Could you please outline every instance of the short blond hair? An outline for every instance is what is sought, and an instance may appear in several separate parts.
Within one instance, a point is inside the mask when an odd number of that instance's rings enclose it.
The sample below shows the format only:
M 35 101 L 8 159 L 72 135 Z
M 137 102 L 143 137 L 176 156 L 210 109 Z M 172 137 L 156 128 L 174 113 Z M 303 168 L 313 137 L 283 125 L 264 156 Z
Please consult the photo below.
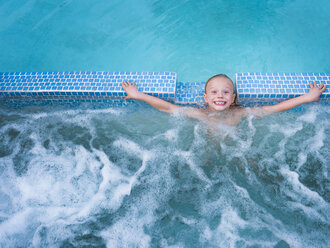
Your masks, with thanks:
M 210 78 L 206 81 L 205 88 L 205 94 L 206 92 L 207 86 L 210 81 L 216 78 L 224 78 L 230 80 L 231 84 L 232 82 L 233 88 L 233 93 L 235 93 L 235 86 L 233 82 L 227 75 L 223 74 L 218 74 L 216 75 L 215 75 Z

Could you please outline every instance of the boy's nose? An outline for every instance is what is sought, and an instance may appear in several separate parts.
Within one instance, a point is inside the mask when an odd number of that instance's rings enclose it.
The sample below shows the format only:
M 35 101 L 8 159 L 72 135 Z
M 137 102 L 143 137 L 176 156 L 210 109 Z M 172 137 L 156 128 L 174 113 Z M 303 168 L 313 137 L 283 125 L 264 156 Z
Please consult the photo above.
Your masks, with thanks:
M 220 97 L 224 97 L 223 96 L 222 92 L 218 92 L 218 96 Z

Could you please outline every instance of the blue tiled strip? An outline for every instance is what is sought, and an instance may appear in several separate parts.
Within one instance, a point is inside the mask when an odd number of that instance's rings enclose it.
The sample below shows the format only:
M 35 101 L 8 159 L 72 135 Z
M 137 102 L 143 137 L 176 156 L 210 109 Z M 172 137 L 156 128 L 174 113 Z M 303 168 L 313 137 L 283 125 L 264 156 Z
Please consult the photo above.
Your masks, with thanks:
M 19 72 L 13 73 L 0 73 L 0 99 L 8 102 L 18 101 L 29 104 L 39 103 L 41 101 L 45 101 L 57 103 L 94 102 L 116 103 L 124 99 L 125 93 L 121 85 L 122 82 L 126 80 L 134 81 L 138 89 L 146 93 L 169 101 L 173 101 L 175 97 L 176 77 L 176 73 L 172 72 L 105 72 L 99 71 L 97 72 L 47 72 L 35 73 L 31 72 L 23 73 Z
M 203 95 L 205 86 L 205 82 L 178 82 L 176 86 L 176 97 L 175 102 L 179 104 L 196 104 L 204 102 L 204 100 Z
M 46 72 L 36 73 L 30 72 L 24 73 L 20 72 L 12 73 L 0 73 L 0 103 L 10 105 L 43 105 L 47 103 L 62 104 L 99 103 L 114 106 L 123 105 L 125 94 L 121 86 L 122 81 L 128 80 L 135 81 L 138 89 L 144 92 L 178 104 L 199 104 L 204 102 L 203 97 L 205 82 L 177 82 L 176 77 L 178 76 L 173 72 L 100 72 Z M 309 82 L 315 81 L 326 84 L 328 88 L 321 96 L 321 102 L 330 102 L 330 73 L 236 73 L 237 102 L 242 105 L 271 104 L 306 93 L 309 89 Z
M 237 73 L 235 87 L 236 85 L 237 103 L 240 105 L 258 105 L 273 104 L 282 101 L 286 99 L 295 97 L 308 92 L 309 90 L 309 83 L 315 81 L 319 84 L 323 83 L 327 85 L 327 90 L 320 96 L 320 102 L 330 102 L 330 73 Z M 202 103 L 205 84 L 205 82 L 178 82 L 176 90 L 176 102 L 182 104 L 189 104 Z
M 327 85 L 326 91 L 321 95 L 320 100 L 322 102 L 330 102 L 330 96 L 329 90 L 330 86 L 330 73 L 236 73 L 237 103 L 246 105 L 255 104 L 272 104 L 307 93 L 310 87 L 308 83 L 312 82 L 323 83 Z

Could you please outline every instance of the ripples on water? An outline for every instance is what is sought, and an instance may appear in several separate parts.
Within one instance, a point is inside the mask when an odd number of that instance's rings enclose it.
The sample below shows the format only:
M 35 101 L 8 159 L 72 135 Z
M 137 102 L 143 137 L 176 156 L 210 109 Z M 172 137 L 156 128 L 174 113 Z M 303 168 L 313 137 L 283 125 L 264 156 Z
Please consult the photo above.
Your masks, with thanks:
M 137 112 L 131 109 L 7 111 L 1 109 L 0 136 L 0 246 L 28 246 L 43 247 L 51 245 L 59 246 L 157 247 L 267 247 L 326 247 L 329 242 L 329 139 L 329 107 L 318 105 L 309 105 L 303 113 L 293 111 L 259 119 L 247 118 L 236 128 L 221 127 L 220 133 L 212 133 L 202 123 L 178 116 L 171 116 L 146 107 Z
M 177 72 L 179 81 L 205 81 L 211 76 L 222 72 L 234 78 L 236 72 L 328 72 L 330 67 L 330 29 L 329 0 L 310 1 L 306 0 L 248 1 L 244 0 L 187 1 L 167 0 L 128 0 L 94 1 L 92 5 L 89 0 L 26 1 L 13 0 L 9 1 L 0 1 L 0 52 L 0 71 L 172 71 Z

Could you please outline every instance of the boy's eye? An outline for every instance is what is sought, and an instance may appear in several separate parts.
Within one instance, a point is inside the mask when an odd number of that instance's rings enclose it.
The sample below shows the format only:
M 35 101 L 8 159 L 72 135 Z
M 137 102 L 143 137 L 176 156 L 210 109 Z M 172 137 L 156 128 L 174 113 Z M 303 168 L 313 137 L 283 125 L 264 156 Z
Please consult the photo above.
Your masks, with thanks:
M 212 94 L 216 94 L 218 92 L 216 91 L 211 91 Z

